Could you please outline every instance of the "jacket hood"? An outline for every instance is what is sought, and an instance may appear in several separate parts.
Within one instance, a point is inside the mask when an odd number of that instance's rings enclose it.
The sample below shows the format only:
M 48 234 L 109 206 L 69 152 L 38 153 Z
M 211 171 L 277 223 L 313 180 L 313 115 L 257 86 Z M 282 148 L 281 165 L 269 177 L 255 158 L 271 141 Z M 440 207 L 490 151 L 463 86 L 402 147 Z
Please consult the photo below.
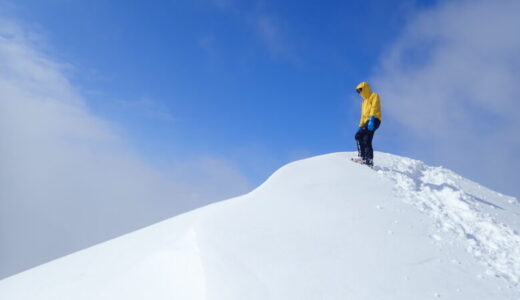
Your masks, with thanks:
M 361 82 L 356 88 L 356 90 L 360 88 L 362 89 L 360 96 L 364 99 L 368 99 L 372 93 L 370 85 L 366 82 Z

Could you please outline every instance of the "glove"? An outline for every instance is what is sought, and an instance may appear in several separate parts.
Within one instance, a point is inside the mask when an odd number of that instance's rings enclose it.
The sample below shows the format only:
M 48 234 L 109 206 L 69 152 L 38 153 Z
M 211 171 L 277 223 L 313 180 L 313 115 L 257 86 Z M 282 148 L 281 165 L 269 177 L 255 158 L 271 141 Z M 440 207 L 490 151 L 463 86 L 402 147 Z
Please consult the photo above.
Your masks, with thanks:
M 373 116 L 371 116 L 368 122 L 368 126 L 367 126 L 369 131 L 374 131 L 374 125 L 375 117 Z

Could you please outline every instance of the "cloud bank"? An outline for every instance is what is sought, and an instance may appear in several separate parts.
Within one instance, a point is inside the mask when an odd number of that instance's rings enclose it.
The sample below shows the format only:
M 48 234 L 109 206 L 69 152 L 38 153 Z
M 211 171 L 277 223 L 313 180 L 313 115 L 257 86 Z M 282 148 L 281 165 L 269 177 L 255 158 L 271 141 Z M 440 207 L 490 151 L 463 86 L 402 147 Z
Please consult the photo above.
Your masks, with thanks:
M 213 157 L 196 158 L 172 164 L 167 173 L 156 170 L 134 154 L 110 123 L 97 117 L 90 112 L 86 101 L 68 79 L 62 64 L 56 62 L 42 51 L 38 41 L 43 39 L 16 22 L 0 18 L 0 251 L 0 278 L 151 223 L 200 206 L 246 192 L 250 187 L 249 182 L 231 162 Z
M 447 166 L 499 191 L 520 196 L 517 174 L 520 169 L 520 119 L 517 112 L 520 108 L 520 36 L 517 31 L 520 26 L 520 2 L 513 0 L 496 1 L 480 0 L 476 1 L 442 1 L 434 7 L 418 13 L 408 24 L 402 35 L 384 54 L 372 80 L 376 88 L 382 95 L 386 117 L 385 122 L 389 133 L 399 135 L 410 155 Z

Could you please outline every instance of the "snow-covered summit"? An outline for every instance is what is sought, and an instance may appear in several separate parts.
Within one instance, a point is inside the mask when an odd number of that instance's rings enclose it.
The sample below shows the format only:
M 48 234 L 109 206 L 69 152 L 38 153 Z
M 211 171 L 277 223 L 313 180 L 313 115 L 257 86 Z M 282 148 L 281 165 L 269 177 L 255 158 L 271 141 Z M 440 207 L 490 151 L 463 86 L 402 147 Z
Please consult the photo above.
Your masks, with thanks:
M 81 251 L 0 281 L 0 299 L 226 299 L 431 299 L 520 299 L 520 205 L 516 199 L 496 193 L 441 167 L 430 167 L 419 161 L 382 153 L 376 153 L 376 167 L 372 169 L 349 161 L 355 153 L 336 153 L 294 162 L 278 170 L 262 185 L 249 194 L 204 207 Z

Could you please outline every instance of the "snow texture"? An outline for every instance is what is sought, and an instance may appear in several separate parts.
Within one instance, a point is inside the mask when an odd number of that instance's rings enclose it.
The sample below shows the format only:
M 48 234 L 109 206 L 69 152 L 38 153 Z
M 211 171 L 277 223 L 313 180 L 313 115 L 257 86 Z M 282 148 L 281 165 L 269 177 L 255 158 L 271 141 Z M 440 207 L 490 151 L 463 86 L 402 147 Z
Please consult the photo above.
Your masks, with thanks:
M 476 258 L 488 267 L 487 273 L 498 277 L 502 277 L 517 286 L 520 282 L 520 235 L 516 232 L 519 228 L 519 212 L 517 199 L 493 192 L 442 167 L 430 167 L 419 161 L 384 154 L 383 165 L 378 167 L 379 173 L 395 181 L 395 189 L 400 197 L 434 219 L 437 227 L 443 231 L 452 233 L 458 236 L 466 242 L 467 250 Z M 495 199 L 493 202 L 484 199 Z M 504 213 L 506 209 L 510 214 Z
M 248 194 L 204 207 L 78 252 L 0 281 L 0 299 L 64 299 L 389 299 L 520 299 L 520 205 L 516 199 L 494 192 L 441 167 L 430 167 L 419 161 L 383 153 L 376 153 L 376 166 L 372 169 L 349 160 L 355 153 L 334 153 L 291 163 L 277 171 L 262 185 Z

